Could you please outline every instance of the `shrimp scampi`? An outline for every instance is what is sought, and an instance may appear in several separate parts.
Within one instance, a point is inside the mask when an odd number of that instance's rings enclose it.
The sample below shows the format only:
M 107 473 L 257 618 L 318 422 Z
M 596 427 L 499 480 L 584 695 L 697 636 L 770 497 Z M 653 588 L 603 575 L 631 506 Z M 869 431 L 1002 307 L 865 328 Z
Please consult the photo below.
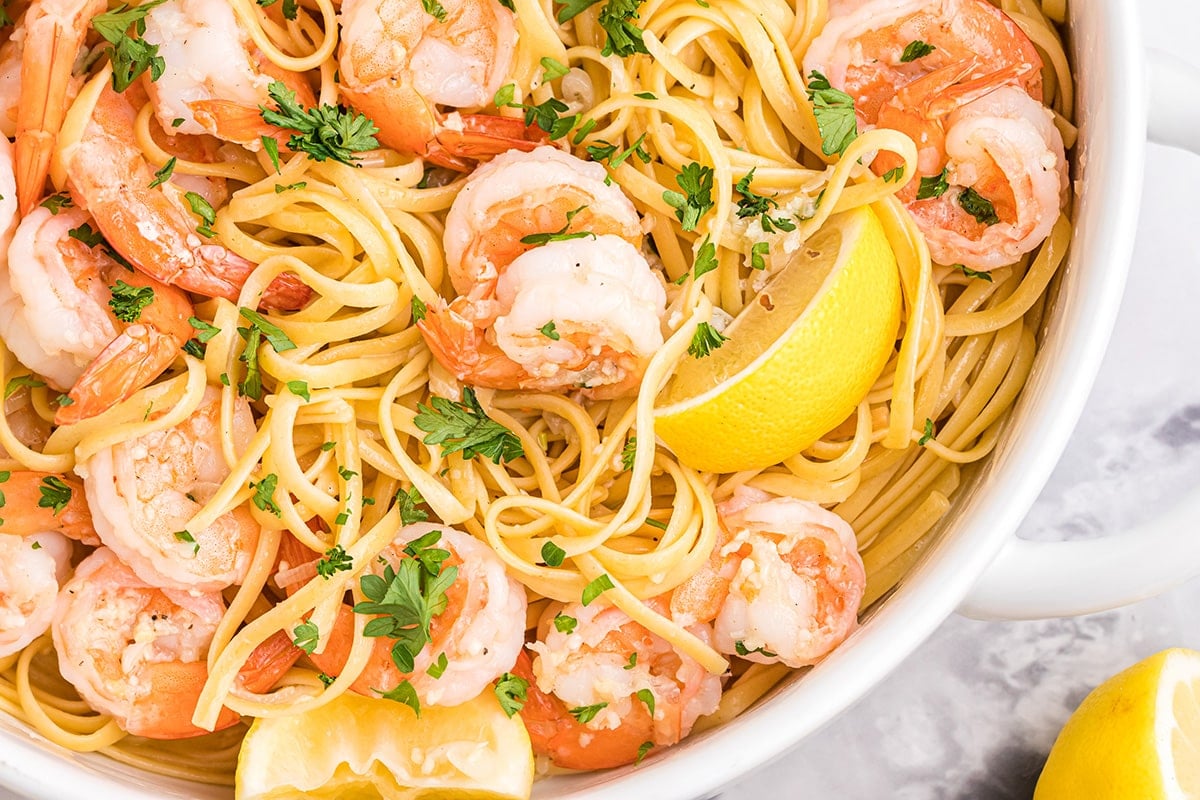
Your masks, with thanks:
M 72 546 L 69 540 L 55 532 L 41 532 L 26 536 L 0 534 L 0 658 L 19 651 L 46 632 L 50 627 L 60 586 L 70 573 Z

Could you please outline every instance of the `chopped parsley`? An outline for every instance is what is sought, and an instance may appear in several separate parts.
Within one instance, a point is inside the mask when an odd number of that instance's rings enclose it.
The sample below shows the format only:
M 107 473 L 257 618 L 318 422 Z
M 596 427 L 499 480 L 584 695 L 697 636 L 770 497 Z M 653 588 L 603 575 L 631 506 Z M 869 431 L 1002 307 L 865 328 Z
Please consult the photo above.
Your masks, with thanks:
M 972 188 L 965 188 L 958 197 L 958 202 L 961 208 L 976 219 L 981 225 L 991 226 L 1000 222 L 992 203 L 980 195 Z
M 293 630 L 293 644 L 307 654 L 310 655 L 314 653 L 319 640 L 319 630 L 317 625 L 309 620 L 296 626 Z
M 627 664 L 622 668 L 625 670 L 631 670 L 636 667 L 638 659 L 638 655 L 636 651 L 631 653 L 627 661 Z
M 273 187 L 276 194 L 281 194 L 286 191 L 293 190 L 298 190 L 306 188 L 308 182 L 302 181 L 286 185 L 277 184 Z
M 637 436 L 630 436 L 622 450 L 621 457 L 621 462 L 623 470 L 627 471 L 632 469 L 636 454 Z
M 104 38 L 110 45 L 104 50 L 112 65 L 112 88 L 118 93 L 123 92 L 141 75 L 149 69 L 152 82 L 158 80 L 166 69 L 164 59 L 158 55 L 158 47 L 141 39 L 146 30 L 145 17 L 153 9 L 167 0 L 151 0 L 135 8 L 123 4 L 117 8 L 97 15 L 91 19 L 92 28 Z M 134 38 L 127 33 L 132 26 L 138 38 Z
M 924 423 L 923 435 L 918 439 L 917 444 L 920 446 L 925 446 L 930 441 L 934 439 L 934 424 L 931 418 L 927 418 Z
M 402 525 L 408 525 L 427 520 L 428 514 L 416 506 L 424 501 L 419 491 L 415 486 L 406 490 L 397 491 L 396 500 L 399 505 L 399 512 Z
M 668 529 L 668 524 L 664 522 L 648 517 L 643 521 L 645 525 L 664 531 Z
M 425 11 L 440 22 L 445 22 L 448 15 L 446 10 L 438 0 L 422 0 L 422 5 Z
M 606 56 L 615 54 L 622 57 L 630 56 L 636 53 L 649 54 L 643 40 L 643 31 L 633 23 L 638 19 L 641 0 L 611 0 L 601 9 L 598 20 L 600 25 L 607 33 L 607 39 L 600 54 Z
M 765 256 L 769 255 L 769 243 L 764 241 L 762 242 L 756 242 L 751 248 L 751 267 L 756 270 L 765 270 L 766 267 Z
M 334 160 L 355 167 L 358 158 L 353 154 L 375 149 L 379 146 L 375 136 L 379 129 L 369 118 L 341 107 L 327 104 L 305 110 L 297 101 L 295 93 L 279 81 L 273 81 L 268 88 L 268 94 L 277 106 L 273 109 L 260 105 L 261 117 L 269 124 L 296 132 L 290 136 L 287 145 L 292 150 L 307 153 L 314 161 Z
M 414 321 L 419 322 L 425 319 L 427 315 L 427 306 L 418 296 L 413 295 L 411 302 L 411 311 Z
M 49 476 L 43 478 L 39 487 L 40 497 L 38 501 L 38 507 L 52 509 L 54 515 L 61 513 L 72 499 L 72 489 L 64 480 L 56 476 Z
M 278 147 L 278 143 L 272 136 L 262 135 L 260 140 L 277 174 L 281 172 L 280 156 Z
M 654 746 L 653 741 L 644 741 L 638 748 L 636 757 L 634 763 L 635 766 L 639 765 L 643 761 L 645 757 Z M 701 0 L 697 0 L 697 2 L 701 2 Z
M 698 359 L 709 356 L 713 350 L 719 349 L 728 338 L 718 331 L 710 324 L 706 322 L 700 322 L 688 348 L 688 354 Z
M 776 653 L 767 650 L 762 646 L 752 649 L 748 649 L 745 645 L 743 641 L 739 640 L 735 642 L 735 653 L 740 656 L 745 656 L 753 654 L 760 654 L 765 657 L 770 658 L 778 657 Z
M 555 241 L 564 241 L 582 238 L 590 236 L 595 238 L 595 234 L 587 231 L 579 231 L 566 233 L 575 217 L 587 207 L 582 206 L 566 212 L 566 222 L 559 230 L 551 232 L 544 232 L 526 235 L 520 239 L 520 243 L 532 245 L 543 245 Z
M 604 140 L 598 140 L 595 144 L 589 145 L 586 149 L 590 157 L 595 161 L 608 160 L 609 167 L 614 169 L 619 166 L 632 155 L 636 155 L 638 159 L 647 164 L 651 162 L 651 156 L 644 146 L 646 134 L 644 133 L 625 150 L 618 151 L 617 146 Z
M 548 338 L 554 341 L 559 341 L 561 338 L 560 334 L 557 332 L 555 324 L 552 319 L 539 329 L 538 331 Z
M 497 464 L 522 457 L 524 453 L 520 440 L 513 432 L 491 419 L 480 405 L 472 388 L 465 386 L 462 390 L 462 402 L 455 402 L 439 397 L 431 397 L 430 406 L 418 403 L 418 412 L 414 421 L 418 428 L 428 433 L 423 443 L 440 445 L 445 456 L 460 451 L 467 460 L 482 455 Z
M 566 552 L 551 540 L 547 540 L 543 545 L 541 549 L 541 556 L 543 563 L 550 567 L 559 567 L 563 564 Z
M 704 275 L 714 270 L 719 266 L 716 257 L 715 245 L 710 241 L 710 237 L 706 235 L 695 255 L 693 267 L 693 273 L 696 280 L 698 280 Z
M 569 709 L 569 713 L 581 724 L 586 724 L 594 719 L 599 712 L 608 706 L 608 702 L 603 702 L 592 705 L 576 707 Z
M 161 168 L 155 171 L 155 178 L 148 186 L 148 188 L 155 188 L 166 182 L 171 176 L 174 170 L 177 160 L 173 155 Z
M 987 272 L 974 270 L 969 268 L 962 264 L 958 264 L 953 266 L 962 272 L 966 277 L 979 279 L 990 283 L 993 282 L 993 277 Z
M 582 593 L 581 599 L 582 605 L 587 606 L 605 592 L 615 587 L 609 575 L 605 574 L 601 574 L 600 576 L 586 585 Z
M 271 513 L 277 517 L 281 517 L 281 509 L 273 499 L 278 483 L 278 476 L 270 472 L 257 482 L 250 482 L 249 487 L 256 492 L 251 499 L 254 504 L 258 509 Z
M 197 554 L 199 550 L 199 545 L 192 534 L 186 530 L 187 529 L 174 532 L 173 535 L 178 541 L 187 543 L 192 545 L 193 550 L 193 554 Z
M 407 678 L 400 681 L 398 685 L 391 690 L 386 692 L 381 692 L 381 698 L 394 701 L 410 707 L 419 719 L 421 711 L 420 702 L 415 689 Z
M 558 632 L 570 635 L 575 629 L 578 622 L 576 618 L 564 614 L 558 613 L 553 620 L 554 627 Z
M 142 311 L 154 301 L 154 291 L 152 287 L 148 286 L 135 287 L 121 280 L 117 280 L 116 284 L 109 287 L 111 295 L 108 304 L 116 318 L 121 322 L 130 323 L 136 322 L 140 318 Z
M 543 78 L 543 82 L 548 82 L 562 77 L 568 74 L 570 70 L 569 67 L 550 57 L 544 57 L 540 59 L 540 64 L 544 71 Z
M 325 551 L 323 558 L 317 561 L 316 566 L 317 574 L 327 580 L 339 571 L 350 571 L 353 567 L 353 560 L 341 544 L 336 544 Z
M 827 156 L 844 153 L 845 149 L 858 137 L 857 122 L 853 98 L 842 90 L 833 88 L 826 77 L 815 69 L 810 73 L 807 89 L 808 96 L 813 105 L 813 111 L 822 140 L 822 153 Z
M 675 214 L 685 231 L 695 230 L 700 218 L 715 206 L 711 198 L 713 186 L 713 168 L 693 162 L 684 165 L 682 171 L 674 178 L 683 193 L 668 190 L 663 192 L 662 197 L 667 204 L 676 209 Z
M 21 375 L 10 379 L 6 384 L 4 392 L 4 397 L 6 400 L 22 388 L 41 388 L 47 386 L 44 382 L 35 378 L 30 375 Z
M 448 656 L 443 652 L 438 655 L 438 659 L 426 669 L 426 673 L 436 680 L 441 678 L 448 666 Z
M 918 39 L 911 42 L 904 48 L 900 61 L 903 63 L 908 63 L 924 57 L 935 51 L 936 47 L 923 41 Z
M 653 717 L 655 709 L 655 699 L 651 690 L 647 688 L 639 689 L 635 694 L 636 698 L 646 705 L 649 714 Z
M 941 197 L 949 188 L 949 184 L 947 178 L 947 172 L 944 168 L 942 172 L 935 176 L 921 177 L 916 199 L 920 200 Z
M 311 394 L 307 382 L 302 380 L 287 381 L 286 386 L 290 393 L 300 397 L 307 401 L 311 401 Z
M 737 217 L 742 218 L 759 217 L 761 225 L 765 233 L 773 233 L 776 229 L 787 232 L 794 231 L 796 227 L 795 223 L 785 216 L 771 217 L 770 211 L 778 207 L 778 203 L 774 198 L 755 193 L 750 188 L 756 168 L 751 168 L 735 185 L 735 190 L 742 195 L 737 205 Z
M 211 238 L 217 235 L 211 226 L 216 222 L 216 212 L 208 201 L 198 193 L 189 191 L 185 193 L 184 198 L 188 203 L 193 213 L 200 217 L 202 224 L 196 227 L 197 232 L 206 237 Z
M 522 709 L 527 699 L 529 685 L 528 681 L 509 672 L 504 672 L 497 681 L 494 691 L 502 709 L 510 718 Z
M 904 166 L 898 166 L 884 173 L 882 177 L 885 182 L 899 182 L 903 179 L 905 170 Z
M 48 209 L 53 215 L 57 215 L 60 211 L 74 207 L 74 202 L 68 195 L 60 194 L 55 194 L 46 198 L 40 205 L 44 208 Z

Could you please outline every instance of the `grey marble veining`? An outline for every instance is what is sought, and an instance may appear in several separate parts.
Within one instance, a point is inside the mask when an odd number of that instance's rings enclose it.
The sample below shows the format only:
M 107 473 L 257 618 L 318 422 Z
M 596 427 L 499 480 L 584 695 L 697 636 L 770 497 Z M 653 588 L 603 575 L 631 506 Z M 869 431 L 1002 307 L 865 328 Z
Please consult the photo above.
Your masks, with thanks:
M 794 799 L 799 800 L 1029 800 L 1049 748 L 1071 712 L 1095 684 L 1146 656 L 1170 646 L 1200 647 L 1200 581 L 1194 581 L 1163 596 L 1122 610 L 1078 618 L 1019 623 L 986 623 L 952 616 L 919 651 L 853 708 L 775 762 L 720 792 L 724 800 Z M 1150 145 L 1135 261 L 1113 340 L 1078 429 L 1052 477 L 1021 528 L 1023 537 L 1045 539 L 1083 538 L 1118 533 L 1142 521 L 1200 481 L 1200 244 L 1185 235 L 1195 229 L 1189 200 L 1200 181 L 1200 157 Z M 1200 27 L 1200 5 L 1193 0 L 1142 0 L 1147 42 L 1200 64 L 1193 42 Z

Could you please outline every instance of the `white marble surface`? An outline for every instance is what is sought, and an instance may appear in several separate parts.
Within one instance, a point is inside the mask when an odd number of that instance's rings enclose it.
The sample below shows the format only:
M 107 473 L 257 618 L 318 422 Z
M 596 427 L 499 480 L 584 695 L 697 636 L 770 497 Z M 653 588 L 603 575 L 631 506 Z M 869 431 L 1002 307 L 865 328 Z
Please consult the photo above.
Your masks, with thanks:
M 1073 709 L 1096 683 L 1142 658 L 1168 646 L 1200 647 L 1199 579 L 1161 597 L 1125 609 L 1082 618 L 1024 623 L 984 623 L 952 616 L 915 655 L 846 714 L 772 764 L 719 793 L 726 800 L 781 798 L 800 800 L 1028 800 L 1051 743 Z M 1123 530 L 1200 481 L 1200 280 L 1200 242 L 1195 237 L 1194 192 L 1200 181 L 1200 156 L 1150 145 L 1142 210 L 1133 269 L 1112 343 L 1082 420 L 1060 464 L 1022 527 L 1023 536 L 1052 539 L 1101 535 Z M 1200 64 L 1195 42 L 1200 29 L 1200 4 L 1193 0 L 1139 0 L 1148 43 Z M 1200 104 L 1200 96 L 1180 100 Z
M 1053 738 L 1075 706 L 1094 685 L 1137 660 L 1169 645 L 1200 647 L 1200 580 L 1131 608 L 1077 619 L 1024 623 L 983 623 L 953 616 L 912 658 L 847 713 L 778 760 L 719 793 L 726 800 L 877 800 L 1027 800 Z M 1145 192 L 1134 267 L 1112 344 L 1081 423 L 1055 473 L 1025 523 L 1022 535 L 1049 538 L 1099 535 L 1123 529 L 1200 479 L 1200 312 L 1200 243 L 1183 235 L 1196 231 L 1195 187 L 1200 185 L 1200 157 L 1149 145 Z M 1200 27 L 1200 4 L 1195 0 L 1140 0 L 1148 43 L 1200 63 L 1195 43 Z M 0 800 L 20 800 L 1 788 Z

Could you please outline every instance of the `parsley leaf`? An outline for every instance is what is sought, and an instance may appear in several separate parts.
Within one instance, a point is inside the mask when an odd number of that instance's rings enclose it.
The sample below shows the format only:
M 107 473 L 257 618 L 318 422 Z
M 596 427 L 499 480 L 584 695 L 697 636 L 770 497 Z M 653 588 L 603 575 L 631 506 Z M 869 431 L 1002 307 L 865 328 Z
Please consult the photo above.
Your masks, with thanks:
M 898 166 L 884 173 L 882 177 L 885 182 L 900 182 L 904 176 L 904 166 Z
M 592 705 L 576 707 L 569 709 L 569 713 L 581 724 L 585 724 L 594 719 L 598 712 L 607 707 L 608 702 L 603 702 Z
M 597 140 L 596 144 L 590 145 L 586 149 L 592 160 L 599 161 L 608 159 L 610 168 L 616 168 L 632 155 L 636 155 L 643 163 L 650 163 L 651 156 L 644 146 L 645 132 L 625 150 L 618 152 L 617 146 L 604 140 Z
M 923 41 L 918 39 L 911 42 L 905 47 L 900 60 L 903 63 L 908 63 L 926 56 L 934 51 L 936 47 Z
M 644 521 L 644 524 L 657 529 L 665 531 L 668 527 L 668 523 L 656 520 L 648 516 Z
M 191 544 L 193 547 L 193 554 L 199 553 L 199 545 L 189 531 L 185 530 L 173 532 L 173 535 L 177 540 Z
M 441 678 L 448 666 L 448 658 L 444 651 L 439 655 L 437 660 L 426 669 L 426 673 L 436 680 Z
M 4 399 L 8 399 L 20 389 L 24 387 L 31 388 L 39 388 L 47 386 L 44 382 L 35 378 L 30 375 L 22 375 L 10 379 L 5 386 L 4 395 Z
M 172 156 L 161 168 L 155 171 L 155 179 L 149 184 L 147 188 L 155 188 L 163 184 L 171 177 L 177 161 L 176 157 Z
M 652 718 L 653 717 L 655 708 L 655 699 L 651 690 L 647 688 L 639 689 L 635 694 L 635 697 L 646 705 L 648 711 Z
M 132 26 L 139 37 L 145 33 L 145 18 L 152 9 L 167 0 L 152 0 L 132 9 L 127 4 L 92 17 L 91 25 L 110 45 L 104 50 L 113 67 L 112 85 L 115 92 L 123 92 L 143 73 L 150 70 L 151 80 L 159 80 L 165 69 L 165 61 L 158 54 L 158 46 L 130 36 L 127 31 Z
M 540 64 L 544 71 L 542 82 L 548 82 L 562 77 L 568 74 L 571 69 L 555 59 L 550 57 L 544 57 L 540 59 Z
M 506 671 L 500 677 L 495 686 L 494 691 L 502 709 L 510 718 L 521 710 L 526 702 L 529 684 L 527 680 Z
M 958 203 L 963 210 L 970 214 L 981 224 L 991 226 L 1000 222 L 992 203 L 980 195 L 972 188 L 965 188 L 958 197 Z
M 206 237 L 211 238 L 217 235 L 211 226 L 215 223 L 216 217 L 215 211 L 209 202 L 202 196 L 195 192 L 185 192 L 184 198 L 188 203 L 192 211 L 201 218 L 202 224 L 196 227 L 197 232 Z
M 188 320 L 189 325 L 198 332 L 196 338 L 202 343 L 206 343 L 221 332 L 221 329 L 202 320 L 192 315 Z
M 555 324 L 552 319 L 539 329 L 538 331 L 548 338 L 554 341 L 559 341 L 561 338 L 560 334 L 557 332 Z
M 927 418 L 924 424 L 923 435 L 918 439 L 917 444 L 920 446 L 924 446 L 930 441 L 934 439 L 934 424 L 932 419 Z
M 319 630 L 317 625 L 309 620 L 296 626 L 293 630 L 294 637 L 293 644 L 298 648 L 310 655 L 314 653 L 319 640 Z
M 575 629 L 578 623 L 577 619 L 568 615 L 558 613 L 552 621 L 556 630 L 565 634 L 571 634 Z
M 700 218 L 715 206 L 711 198 L 713 186 L 713 169 L 693 162 L 684 165 L 682 171 L 674 178 L 684 193 L 667 190 L 663 192 L 662 198 L 667 204 L 676 209 L 675 215 L 680 220 L 683 230 L 690 231 L 695 230 Z
M 300 397 L 307 401 L 311 401 L 311 396 L 307 382 L 302 380 L 294 380 L 286 382 L 286 386 L 290 393 Z
M 39 508 L 52 508 L 54 516 L 61 513 L 72 498 L 72 488 L 56 475 L 43 478 L 39 487 L 40 497 L 37 504 Z
M 418 322 L 424 320 L 427 315 L 427 306 L 418 296 L 413 295 L 411 302 L 411 308 L 414 321 Z
M 630 653 L 627 663 L 623 668 L 625 670 L 631 670 L 636 667 L 638 656 L 637 652 L 635 651 Z
M 602 0 L 566 0 L 562 7 L 556 15 L 556 21 L 561 24 L 565 23 Z
M 735 185 L 735 190 L 741 194 L 742 198 L 738 201 L 737 214 L 738 218 L 761 217 L 760 223 L 765 233 L 772 233 L 776 229 L 788 232 L 796 230 L 796 224 L 786 216 L 770 217 L 770 211 L 778 207 L 778 202 L 772 197 L 760 195 L 752 191 L 750 187 L 756 168 L 752 168 Z
M 250 481 L 249 488 L 254 489 L 255 493 L 251 499 L 255 506 L 261 510 L 271 513 L 281 518 L 281 508 L 272 500 L 277 487 L 278 477 L 275 473 L 269 473 L 256 483 Z
M 109 287 L 111 295 L 108 304 L 117 320 L 127 323 L 132 323 L 140 319 L 141 312 L 154 301 L 154 289 L 149 286 L 135 287 L 121 280 L 117 280 L 114 286 Z
M 40 205 L 45 208 L 51 211 L 52 215 L 57 215 L 60 211 L 74 207 L 74 202 L 68 195 L 60 194 L 55 194 L 46 198 Z
M 428 519 L 427 513 L 416 506 L 424 501 L 418 489 L 414 486 L 406 490 L 397 491 L 396 499 L 399 505 L 399 512 L 402 525 L 406 526 L 414 523 L 424 521 Z
M 394 701 L 410 707 L 419 719 L 421 711 L 420 702 L 415 689 L 412 685 L 409 680 L 405 679 L 400 681 L 398 685 L 388 692 L 381 692 L 381 698 Z
M 710 355 L 712 351 L 721 347 L 728 338 L 718 331 L 710 324 L 706 322 L 701 322 L 698 327 L 688 348 L 688 354 L 698 359 Z
M 423 439 L 423 443 L 441 445 L 443 454 L 447 455 L 461 451 L 467 460 L 482 455 L 497 464 L 522 457 L 524 453 L 520 440 L 513 432 L 488 417 L 479 403 L 472 387 L 463 387 L 461 403 L 438 397 L 431 398 L 431 406 L 420 404 L 414 421 L 416 426 L 429 434 Z
M 440 22 L 445 22 L 448 15 L 446 10 L 438 0 L 422 0 L 422 4 L 425 11 Z
M 760 654 L 768 658 L 778 657 L 776 653 L 766 650 L 764 646 L 761 646 L 752 650 L 747 648 L 743 641 L 739 640 L 735 642 L 735 651 L 738 656 L 746 656 L 752 654 Z
M 547 540 L 543 545 L 541 549 L 541 554 L 542 560 L 548 567 L 558 567 L 563 564 L 566 552 L 551 540 Z
M 976 278 L 990 283 L 993 282 L 993 277 L 987 272 L 974 270 L 966 267 L 966 265 L 958 264 L 953 266 L 960 270 L 967 278 Z
M 947 172 L 944 168 L 942 172 L 935 176 L 921 177 L 916 199 L 921 200 L 941 197 L 949 188 L 949 184 L 947 180 Z
M 268 88 L 268 94 L 277 106 L 274 110 L 260 105 L 261 116 L 268 124 L 294 131 L 287 144 L 290 149 L 307 153 L 314 161 L 332 159 L 351 166 L 357 165 L 354 153 L 372 150 L 379 146 L 375 136 L 379 129 L 369 118 L 339 106 L 323 105 L 306 110 L 299 105 L 294 92 L 290 90 L 280 81 L 273 81 Z
M 352 570 L 354 561 L 341 544 L 337 544 L 325 551 L 323 558 L 317 561 L 316 566 L 317 574 L 327 580 L 338 572 Z
M 587 206 L 582 206 L 567 212 L 565 224 L 558 231 L 537 233 L 526 235 L 520 239 L 520 243 L 532 245 L 543 245 L 553 241 L 564 241 L 582 238 L 590 236 L 596 238 L 594 233 L 586 231 L 567 232 L 573 220 Z
M 643 31 L 632 23 L 638 18 L 641 0 L 610 0 L 601 10 L 598 20 L 600 25 L 609 34 L 601 52 L 602 56 L 615 55 L 625 57 L 637 53 L 648 54 L 643 38 Z
M 853 98 L 845 92 L 832 87 L 827 78 L 821 73 L 814 70 L 810 74 L 807 90 L 808 96 L 813 105 L 813 111 L 822 140 L 822 153 L 827 156 L 844 153 L 845 149 L 858 137 L 857 122 Z
M 581 599 L 582 605 L 587 606 L 605 592 L 615 587 L 610 577 L 606 574 L 601 574 L 600 576 L 586 585 L 582 593 Z
M 769 242 L 761 241 L 763 242 L 756 242 L 751 248 L 751 267 L 756 270 L 765 270 L 766 267 L 765 256 L 769 255 Z
M 261 333 L 276 352 L 279 353 L 298 348 L 285 332 L 256 311 L 243 307 L 239 307 L 239 312 L 251 325 L 255 329 Z M 239 328 L 239 332 L 246 329 Z
M 645 741 L 639 746 L 634 763 L 635 766 L 639 765 L 643 761 L 645 757 L 654 746 L 653 741 Z M 702 0 L 696 0 L 699 2 Z
M 715 245 L 710 241 L 710 237 L 706 235 L 697 252 L 694 261 L 694 276 L 697 281 L 704 275 L 718 268 L 718 262 L 715 255 Z
M 636 454 L 637 436 L 630 436 L 621 453 L 621 462 L 623 470 L 627 471 L 632 469 Z

